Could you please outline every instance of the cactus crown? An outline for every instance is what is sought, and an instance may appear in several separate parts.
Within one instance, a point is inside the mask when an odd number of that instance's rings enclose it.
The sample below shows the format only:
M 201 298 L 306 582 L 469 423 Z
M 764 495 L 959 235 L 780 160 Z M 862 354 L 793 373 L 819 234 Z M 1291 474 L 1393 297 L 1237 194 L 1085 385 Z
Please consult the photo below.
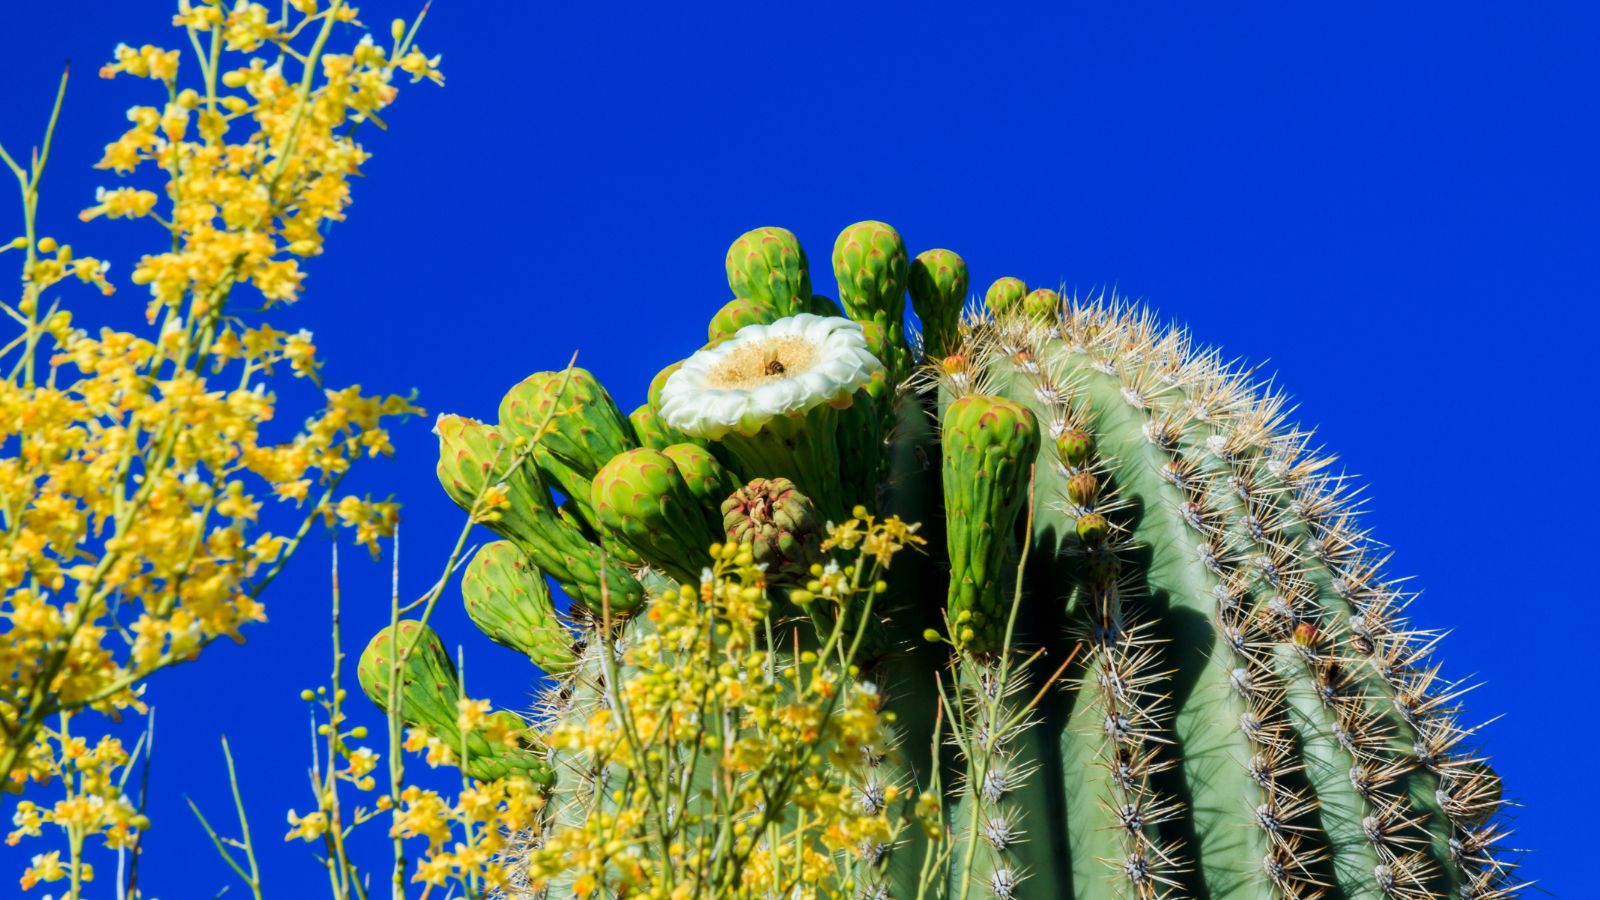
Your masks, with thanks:
M 728 540 L 750 572 L 752 597 L 784 584 L 794 592 L 761 609 L 774 630 L 749 632 L 771 654 L 806 654 L 839 633 L 860 635 L 843 661 L 896 716 L 897 748 L 866 748 L 872 765 L 846 767 L 863 809 L 886 810 L 893 796 L 918 805 L 904 820 L 927 824 L 854 845 L 806 844 L 848 863 L 808 888 L 823 896 L 1496 898 L 1520 888 L 1502 844 L 1500 783 L 1457 718 L 1462 691 L 1428 657 L 1436 641 L 1401 618 L 1411 597 L 1382 568 L 1383 553 L 1360 524 L 1351 491 L 1307 431 L 1289 422 L 1287 399 L 1143 308 L 1108 296 L 1077 298 L 1000 277 L 970 306 L 966 263 L 948 249 L 909 256 L 899 234 L 881 222 L 861 222 L 840 234 L 831 254 L 847 325 L 829 300 L 812 294 L 805 253 L 792 233 L 771 227 L 741 235 L 726 256 L 732 299 L 710 322 L 711 347 L 656 376 L 648 403 L 624 419 L 592 376 L 536 375 L 506 398 L 499 427 L 442 422 L 440 481 L 467 508 L 506 453 L 507 428 L 535 446 L 508 476 L 509 506 L 487 524 L 507 539 L 483 549 L 463 588 L 479 627 L 564 678 L 543 712 L 559 729 L 617 701 L 617 644 L 654 646 L 662 617 L 627 614 L 691 595 Z M 890 514 L 920 524 L 930 552 L 907 555 L 886 579 L 881 606 L 825 605 L 840 575 L 819 556 L 821 546 L 867 546 L 855 523 Z M 613 771 L 598 748 L 575 754 L 546 739 L 555 802 L 534 829 L 558 830 L 609 814 Z M 850 334 L 849 371 L 812 385 L 819 344 L 772 342 L 809 332 Z M 664 808 L 632 824 L 628 841 L 668 832 L 716 859 L 734 859 Z M 407 720 L 444 731 L 434 692 L 406 689 Z M 686 786 L 714 776 L 699 754 L 663 763 Z M 551 612 L 542 571 L 574 597 L 572 619 Z M 594 887 L 635 884 L 604 861 L 585 876 Z M 444 665 L 421 653 L 418 685 L 440 682 Z M 798 827 L 800 812 L 761 813 L 773 828 Z M 543 432 L 528 423 L 554 406 L 568 411 Z M 907 339 L 908 291 L 924 340 Z M 740 897 L 772 887 L 733 879 Z M 557 510 L 552 487 L 574 500 Z

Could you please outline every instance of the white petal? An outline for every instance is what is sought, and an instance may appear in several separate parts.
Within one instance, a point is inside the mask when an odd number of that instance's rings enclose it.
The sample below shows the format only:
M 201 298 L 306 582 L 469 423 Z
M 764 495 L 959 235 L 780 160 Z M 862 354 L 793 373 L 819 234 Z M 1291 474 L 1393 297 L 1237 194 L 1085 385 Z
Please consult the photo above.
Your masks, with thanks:
M 730 340 L 692 355 L 664 384 L 660 398 L 662 417 L 672 426 L 690 435 L 715 439 L 734 429 L 752 434 L 774 416 L 800 414 L 816 406 L 853 394 L 883 367 L 867 348 L 862 326 L 846 319 L 804 313 L 765 324 L 752 324 L 739 329 Z M 710 388 L 709 377 L 725 357 L 747 343 L 779 337 L 798 337 L 811 345 L 817 359 L 806 370 L 746 388 Z

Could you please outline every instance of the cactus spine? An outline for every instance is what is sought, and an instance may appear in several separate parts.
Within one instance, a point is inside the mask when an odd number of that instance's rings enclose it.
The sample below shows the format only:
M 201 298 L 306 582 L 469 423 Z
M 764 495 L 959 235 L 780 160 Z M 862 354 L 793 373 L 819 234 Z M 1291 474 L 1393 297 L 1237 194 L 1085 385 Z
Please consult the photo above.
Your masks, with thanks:
M 586 410 L 547 428 L 533 423 L 560 406 L 550 372 L 508 394 L 499 427 L 441 419 L 441 482 L 467 508 L 485 484 L 504 483 L 510 504 L 488 523 L 515 543 L 486 546 L 463 585 L 474 622 L 565 678 L 544 713 L 557 720 L 605 707 L 618 675 L 611 647 L 649 634 L 649 617 L 626 615 L 662 592 L 696 584 L 712 540 L 749 540 L 775 583 L 805 583 L 822 519 L 837 521 L 853 504 L 922 521 L 934 554 L 896 567 L 860 664 L 899 716 L 896 748 L 877 748 L 859 794 L 872 804 L 891 787 L 943 792 L 942 831 L 929 841 L 910 835 L 855 850 L 856 892 L 863 897 L 1130 898 L 1504 898 L 1521 888 L 1501 845 L 1501 785 L 1457 720 L 1463 690 L 1429 660 L 1437 639 L 1401 618 L 1410 598 L 1382 569 L 1382 554 L 1359 523 L 1347 484 L 1288 417 L 1286 399 L 1143 308 L 1110 297 L 1072 298 L 1000 277 L 963 317 L 969 278 L 962 258 L 944 249 L 909 257 L 900 236 L 881 222 L 860 222 L 841 233 L 831 255 L 842 304 L 885 369 L 843 401 L 781 414 L 757 430 L 690 438 L 664 415 L 663 392 L 679 363 L 657 375 L 647 404 L 625 419 L 587 372 L 564 380 Z M 791 232 L 766 227 L 740 236 L 726 256 L 732 299 L 707 329 L 713 346 L 741 340 L 739 328 L 840 311 L 812 290 L 804 252 Z M 557 773 L 549 821 L 574 821 L 604 806 L 618 773 L 545 750 Z M 549 571 L 575 599 L 576 621 L 556 621 L 534 566 Z M 408 717 L 443 730 L 437 697 L 419 695 Z M 490 475 L 490 457 L 529 454 L 534 464 Z M 920 347 L 905 339 L 907 292 L 922 326 Z M 552 510 L 548 484 L 579 500 L 566 518 Z M 806 371 L 769 370 L 798 399 Z M 596 622 L 598 592 L 619 621 Z M 815 641 L 784 630 L 773 641 Z

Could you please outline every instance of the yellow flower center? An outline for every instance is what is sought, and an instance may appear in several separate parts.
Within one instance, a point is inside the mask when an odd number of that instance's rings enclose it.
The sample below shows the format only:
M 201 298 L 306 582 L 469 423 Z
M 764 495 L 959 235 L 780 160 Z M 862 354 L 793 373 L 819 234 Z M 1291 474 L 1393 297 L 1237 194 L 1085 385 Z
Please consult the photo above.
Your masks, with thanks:
M 743 344 L 730 352 L 710 373 L 706 383 L 711 387 L 721 389 L 750 389 L 807 371 L 816 364 L 817 350 L 809 341 L 794 335 L 771 336 Z

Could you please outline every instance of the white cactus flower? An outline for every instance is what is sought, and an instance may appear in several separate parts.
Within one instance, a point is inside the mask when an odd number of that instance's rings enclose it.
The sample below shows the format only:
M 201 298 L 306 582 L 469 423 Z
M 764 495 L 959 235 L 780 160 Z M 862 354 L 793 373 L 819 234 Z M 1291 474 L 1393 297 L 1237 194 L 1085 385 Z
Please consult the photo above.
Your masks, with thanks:
M 669 377 L 660 394 L 661 414 L 668 424 L 690 436 L 718 439 L 732 432 L 751 436 L 775 417 L 799 415 L 820 405 L 849 406 L 851 396 L 884 367 L 868 350 L 861 325 L 843 318 L 800 314 L 767 324 L 748 324 L 725 342 L 697 352 Z

